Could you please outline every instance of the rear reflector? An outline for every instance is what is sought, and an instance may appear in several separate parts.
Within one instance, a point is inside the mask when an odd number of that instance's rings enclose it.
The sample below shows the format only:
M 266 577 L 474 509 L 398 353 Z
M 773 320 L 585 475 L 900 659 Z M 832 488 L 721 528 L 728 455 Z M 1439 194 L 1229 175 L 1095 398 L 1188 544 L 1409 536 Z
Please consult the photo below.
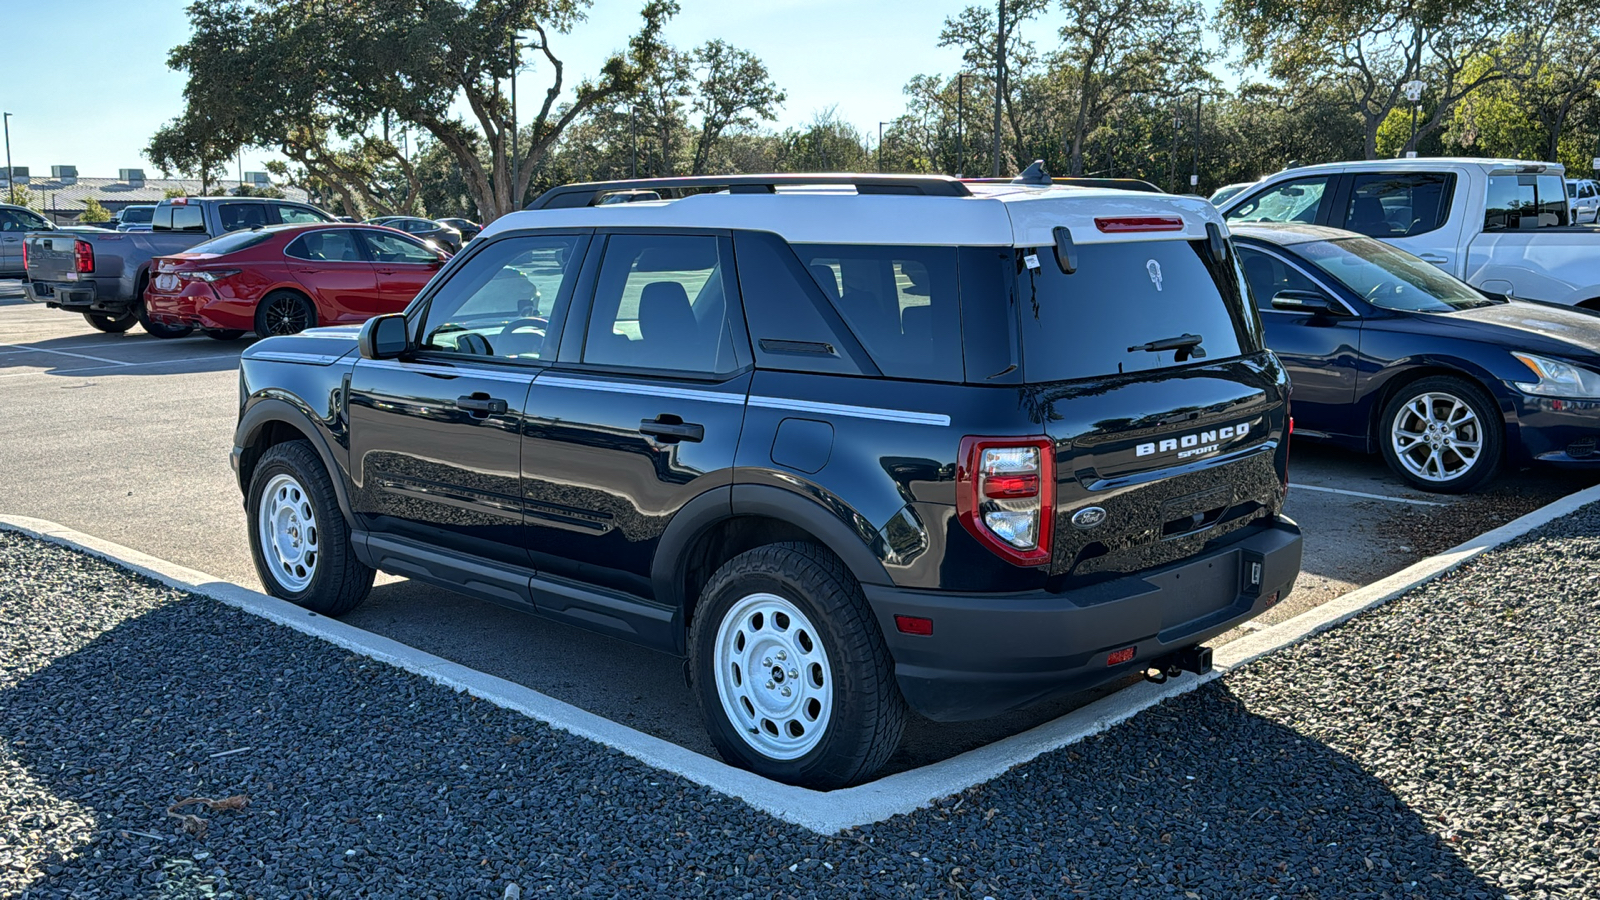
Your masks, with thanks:
M 1136 651 L 1136 647 L 1127 647 L 1110 653 L 1107 657 L 1107 666 L 1115 666 L 1129 661 L 1133 659 Z
M 1098 230 L 1105 233 L 1184 231 L 1184 223 L 1180 217 L 1168 216 L 1145 216 L 1143 217 L 1118 217 L 1096 218 L 1095 223 Z
M 931 636 L 933 629 L 933 624 L 931 619 L 919 617 L 900 615 L 894 615 L 897 630 L 902 633 L 923 636 Z

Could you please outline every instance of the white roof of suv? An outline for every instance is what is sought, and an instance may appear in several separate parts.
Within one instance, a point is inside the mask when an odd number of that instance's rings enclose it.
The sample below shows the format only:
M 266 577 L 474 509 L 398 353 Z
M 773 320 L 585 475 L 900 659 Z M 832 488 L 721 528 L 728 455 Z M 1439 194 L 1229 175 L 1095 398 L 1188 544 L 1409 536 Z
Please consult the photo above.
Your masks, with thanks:
M 856 192 L 835 183 L 805 184 L 786 183 L 773 192 L 731 192 L 699 193 L 676 199 L 524 210 L 508 214 L 485 228 L 482 237 L 523 228 L 653 227 L 738 229 L 773 232 L 794 243 L 1048 247 L 1054 245 L 1053 228 L 1065 225 L 1079 244 L 1164 239 L 1204 240 L 1208 223 L 1226 229 L 1218 211 L 1205 199 L 1109 188 L 1005 183 L 964 183 L 949 180 L 968 196 Z
M 1418 157 L 1410 158 L 1343 161 L 1302 166 L 1281 170 L 1266 177 L 1276 179 L 1286 176 L 1379 169 L 1385 171 L 1436 170 L 1441 166 L 1471 166 L 1481 168 L 1487 174 L 1564 174 L 1564 168 L 1561 164 L 1536 161 L 1496 158 L 1447 157 Z

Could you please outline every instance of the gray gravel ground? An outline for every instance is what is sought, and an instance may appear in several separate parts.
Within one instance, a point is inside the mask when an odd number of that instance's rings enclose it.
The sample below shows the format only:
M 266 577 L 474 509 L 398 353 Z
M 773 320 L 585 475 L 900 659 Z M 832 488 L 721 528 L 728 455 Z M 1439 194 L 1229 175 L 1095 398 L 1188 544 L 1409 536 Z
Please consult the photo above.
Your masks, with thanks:
M 589 743 L 207 600 L 175 592 L 74 552 L 0 532 L 0 894 L 28 897 L 504 897 L 512 883 L 522 896 L 1247 897 L 1600 897 L 1600 672 L 1592 649 L 1600 620 L 1600 511 L 1587 510 L 1382 609 L 919 813 L 827 838 L 808 833 Z M 186 832 L 166 806 L 191 795 L 218 799 L 244 794 L 250 805 L 232 812 L 191 808 L 207 825 L 203 838 Z

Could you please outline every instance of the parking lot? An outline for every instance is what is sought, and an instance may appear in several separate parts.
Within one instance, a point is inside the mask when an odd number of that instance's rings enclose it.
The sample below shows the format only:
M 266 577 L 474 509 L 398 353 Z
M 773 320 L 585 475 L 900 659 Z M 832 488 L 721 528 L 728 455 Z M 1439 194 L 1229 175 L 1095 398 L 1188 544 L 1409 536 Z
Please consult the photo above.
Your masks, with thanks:
M 249 340 L 221 343 L 201 336 L 162 342 L 136 329 L 122 336 L 97 333 L 77 316 L 25 302 L 13 282 L 0 282 L 0 483 L 6 486 L 0 512 L 46 519 L 242 585 L 260 588 L 250 563 L 240 496 L 227 462 L 236 410 L 236 359 Z M 389 576 L 381 576 L 369 602 L 346 619 L 352 624 L 531 688 L 694 750 L 712 755 L 678 659 Z M 1591 476 L 1539 470 L 1507 473 L 1487 492 L 1457 498 L 1409 491 L 1378 459 L 1301 444 L 1294 448 L 1288 511 L 1305 529 L 1307 554 L 1299 586 L 1260 623 L 1282 620 L 1598 480 Z M 1071 698 L 1023 713 L 959 727 L 914 721 L 891 772 L 940 759 L 1054 718 L 1084 701 Z M 1253 623 L 1221 639 L 1229 640 L 1260 624 Z

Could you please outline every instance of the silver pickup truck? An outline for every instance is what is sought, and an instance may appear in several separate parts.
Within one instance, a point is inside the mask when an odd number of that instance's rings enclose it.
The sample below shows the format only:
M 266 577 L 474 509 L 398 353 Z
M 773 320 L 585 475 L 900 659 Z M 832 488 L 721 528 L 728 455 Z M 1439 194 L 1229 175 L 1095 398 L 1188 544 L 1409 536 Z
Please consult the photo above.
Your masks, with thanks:
M 143 299 L 150 280 L 149 268 L 154 257 L 179 253 L 219 235 L 245 228 L 332 221 L 330 215 L 308 205 L 272 199 L 270 198 L 171 198 L 157 204 L 149 232 L 98 232 L 62 230 L 29 233 L 25 239 L 26 254 L 25 293 L 30 300 L 83 315 L 92 327 L 107 333 L 126 333 L 136 322 L 155 337 L 172 338 L 187 336 L 193 328 L 167 325 L 149 319 Z

